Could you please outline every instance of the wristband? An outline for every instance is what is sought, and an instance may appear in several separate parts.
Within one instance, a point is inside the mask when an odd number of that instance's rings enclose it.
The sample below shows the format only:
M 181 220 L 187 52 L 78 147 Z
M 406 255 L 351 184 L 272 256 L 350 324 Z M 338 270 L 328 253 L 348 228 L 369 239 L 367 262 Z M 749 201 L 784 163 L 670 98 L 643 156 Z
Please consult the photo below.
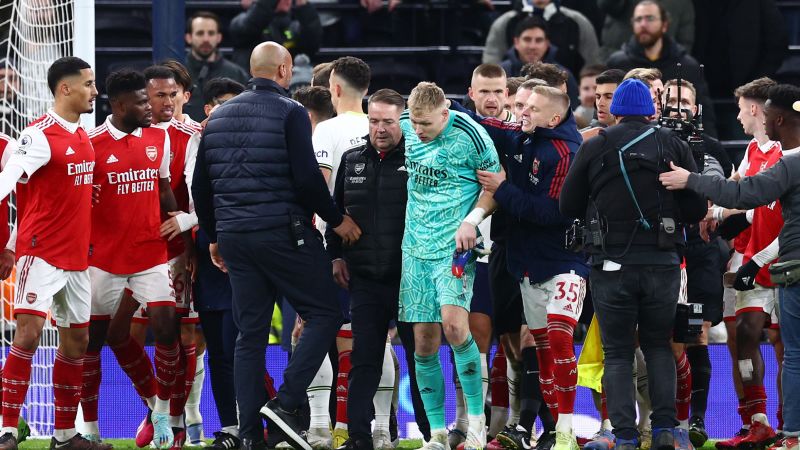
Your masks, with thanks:
M 746 211 L 745 216 L 748 222 L 751 224 L 753 223 L 754 211 L 755 210 L 751 209 Z
M 466 216 L 462 222 L 465 222 L 477 227 L 486 217 L 486 210 L 480 207 L 476 207 Z
M 175 217 L 181 232 L 185 232 L 191 230 L 197 223 L 197 218 L 196 214 L 192 213 L 187 213 L 183 212 Z
M 724 209 L 724 208 L 719 206 L 715 206 L 712 211 L 712 218 L 716 221 L 721 223 L 724 219 L 723 215 Z

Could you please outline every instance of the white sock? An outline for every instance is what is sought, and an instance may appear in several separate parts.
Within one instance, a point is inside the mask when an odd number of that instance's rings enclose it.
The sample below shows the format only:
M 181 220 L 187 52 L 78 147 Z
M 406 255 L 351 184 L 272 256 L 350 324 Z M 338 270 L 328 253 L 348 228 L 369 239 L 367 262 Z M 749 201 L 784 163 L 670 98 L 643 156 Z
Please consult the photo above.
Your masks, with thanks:
M 391 344 L 386 344 L 385 349 L 382 367 L 382 372 L 378 388 L 373 399 L 373 403 L 375 412 L 375 430 L 389 430 L 390 415 L 392 404 L 392 398 L 394 393 L 395 379 L 395 369 L 391 351 Z
M 69 429 L 55 429 L 53 436 L 56 440 L 63 443 L 69 440 L 77 434 L 76 428 L 71 428 Z M 16 437 L 16 432 L 15 435 Z
M 307 394 L 309 399 L 310 411 L 310 428 L 321 428 L 328 429 L 330 426 L 330 416 L 329 407 L 332 383 L 334 374 L 333 374 L 331 362 L 327 355 L 323 360 L 321 365 L 316 375 L 307 389 Z
M 489 372 L 487 354 L 485 353 L 480 353 L 481 369 L 482 384 L 483 392 L 483 399 L 485 404 L 487 397 L 489 385 Z
M 184 427 L 183 414 L 180 415 L 176 416 L 174 416 L 170 415 L 170 420 L 169 418 L 170 426 L 173 428 L 179 428 L 183 429 Z
M 689 420 L 687 419 L 683 419 L 685 420 L 680 420 L 679 423 L 678 428 L 682 428 L 683 429 L 688 430 L 689 424 Z
M 387 343 L 387 346 L 390 350 L 393 363 L 394 377 L 394 381 L 392 401 L 392 406 L 397 414 L 399 404 L 399 386 L 401 378 L 400 371 L 400 364 L 396 354 L 391 343 Z
M 11 433 L 16 439 L 18 436 L 18 429 L 15 427 L 3 427 L 0 431 L 0 435 L 3 435 L 7 433 Z
M 199 409 L 205 376 L 205 370 L 204 359 L 206 351 L 203 352 L 196 355 L 197 362 L 194 383 L 188 396 L 185 408 L 186 422 L 187 426 L 202 423 L 203 419 Z
M 613 428 L 611 424 L 610 419 L 604 419 L 602 422 L 601 428 L 604 430 L 611 431 Z
M 148 398 L 143 399 L 147 405 L 147 406 L 150 410 L 154 410 L 156 406 L 157 399 L 158 399 L 156 395 L 153 396 Z
M 759 422 L 765 425 L 769 426 L 769 423 L 768 418 L 765 414 L 761 413 L 756 413 L 751 416 L 752 423 L 753 422 Z
M 573 428 L 572 427 L 573 414 L 567 414 L 559 413 L 556 425 L 556 431 L 563 432 L 572 433 Z
M 471 415 L 468 416 L 468 425 L 469 429 L 473 430 L 477 435 L 486 435 L 482 433 L 485 429 L 485 418 L 484 414 L 476 415 L 475 416 Z
M 239 433 L 238 426 L 226 426 L 228 427 L 223 427 L 221 431 L 222 431 L 236 437 L 239 437 Z
M 169 399 L 163 400 L 156 396 L 155 402 L 152 410 L 154 413 L 165 414 L 169 414 Z
M 94 421 L 90 422 L 86 422 L 84 423 L 84 427 L 86 431 L 86 434 L 93 434 L 99 436 L 99 426 L 97 421 Z
M 518 396 L 519 390 L 519 382 L 522 366 L 520 363 L 512 359 L 507 358 L 507 370 L 506 374 L 508 386 L 509 405 L 508 418 L 506 425 L 514 425 L 519 423 L 520 415 L 520 397 Z
M 455 387 L 456 389 L 455 395 L 456 399 L 456 428 L 461 431 L 466 432 L 468 428 L 469 421 L 467 415 L 465 400 L 462 389 L 460 383 L 457 382 Z

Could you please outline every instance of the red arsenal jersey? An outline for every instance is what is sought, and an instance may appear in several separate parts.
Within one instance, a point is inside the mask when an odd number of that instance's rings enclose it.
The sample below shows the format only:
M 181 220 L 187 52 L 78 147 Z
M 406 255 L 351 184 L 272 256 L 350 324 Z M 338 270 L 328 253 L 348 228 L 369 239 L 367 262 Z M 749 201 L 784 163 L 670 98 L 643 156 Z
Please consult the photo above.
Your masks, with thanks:
M 6 164 L 22 166 L 26 176 L 17 185 L 18 215 L 17 257 L 28 255 L 35 256 L 60 269 L 73 271 L 84 270 L 88 267 L 89 242 L 91 227 L 92 189 L 95 154 L 88 136 L 84 129 L 77 123 L 68 122 L 51 110 L 22 131 L 18 144 L 18 148 Z
M 160 236 L 161 215 L 159 189 L 159 178 L 169 178 L 169 154 L 170 142 L 165 130 L 153 127 L 147 128 L 138 128 L 129 134 L 119 130 L 112 125 L 109 117 L 104 124 L 90 131 L 89 135 L 96 152 L 95 183 L 100 186 L 100 197 L 92 212 L 92 224 L 90 264 L 107 272 L 121 275 L 137 273 L 167 262 L 166 242 Z
M 752 139 L 748 145 L 745 156 L 747 161 L 742 176 L 752 176 L 762 171 L 773 164 L 774 162 L 768 165 L 768 161 L 772 156 L 777 155 L 779 159 L 781 154 L 779 142 L 769 141 L 766 151 L 761 149 L 756 139 Z M 750 227 L 738 235 L 734 240 L 734 249 L 741 254 L 745 254 L 751 237 L 753 227 Z M 747 260 L 751 259 L 748 256 Z
M 201 128 L 178 121 L 175 117 L 169 122 L 162 122 L 158 127 L 165 129 L 169 135 L 170 143 L 170 181 L 179 211 L 190 212 L 190 204 L 189 191 L 186 179 L 186 171 L 188 166 L 193 167 L 196 153 L 189 150 L 189 142 L 192 136 L 201 132 Z M 179 236 L 168 242 L 168 257 L 172 259 L 184 253 L 184 242 Z

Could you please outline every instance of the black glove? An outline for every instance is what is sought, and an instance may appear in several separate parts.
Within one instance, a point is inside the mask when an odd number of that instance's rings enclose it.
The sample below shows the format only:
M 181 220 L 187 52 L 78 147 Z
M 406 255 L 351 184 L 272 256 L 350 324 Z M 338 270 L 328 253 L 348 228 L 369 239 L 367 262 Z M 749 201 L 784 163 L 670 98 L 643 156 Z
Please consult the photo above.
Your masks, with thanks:
M 717 229 L 718 235 L 725 240 L 729 240 L 734 238 L 751 225 L 747 220 L 745 212 L 744 213 L 736 214 L 729 217 L 720 223 Z
M 752 258 L 750 261 L 743 265 L 737 270 L 735 279 L 733 284 L 733 288 L 738 291 L 745 291 L 754 289 L 756 275 L 761 268 Z

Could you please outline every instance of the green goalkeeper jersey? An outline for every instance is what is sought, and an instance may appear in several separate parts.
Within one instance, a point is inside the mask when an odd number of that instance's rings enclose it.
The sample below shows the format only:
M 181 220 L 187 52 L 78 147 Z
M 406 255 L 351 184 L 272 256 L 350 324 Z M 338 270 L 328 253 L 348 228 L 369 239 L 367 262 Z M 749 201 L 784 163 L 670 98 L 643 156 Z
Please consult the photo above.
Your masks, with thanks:
M 491 139 L 484 129 L 465 114 L 450 110 L 448 122 L 439 136 L 430 142 L 424 143 L 416 136 L 407 110 L 401 115 L 400 123 L 405 139 L 406 168 L 408 172 L 408 199 L 405 222 L 405 230 L 402 249 L 405 254 L 421 259 L 438 259 L 450 256 L 455 249 L 455 234 L 460 224 L 474 206 L 481 191 L 475 170 L 501 171 L 497 152 Z

